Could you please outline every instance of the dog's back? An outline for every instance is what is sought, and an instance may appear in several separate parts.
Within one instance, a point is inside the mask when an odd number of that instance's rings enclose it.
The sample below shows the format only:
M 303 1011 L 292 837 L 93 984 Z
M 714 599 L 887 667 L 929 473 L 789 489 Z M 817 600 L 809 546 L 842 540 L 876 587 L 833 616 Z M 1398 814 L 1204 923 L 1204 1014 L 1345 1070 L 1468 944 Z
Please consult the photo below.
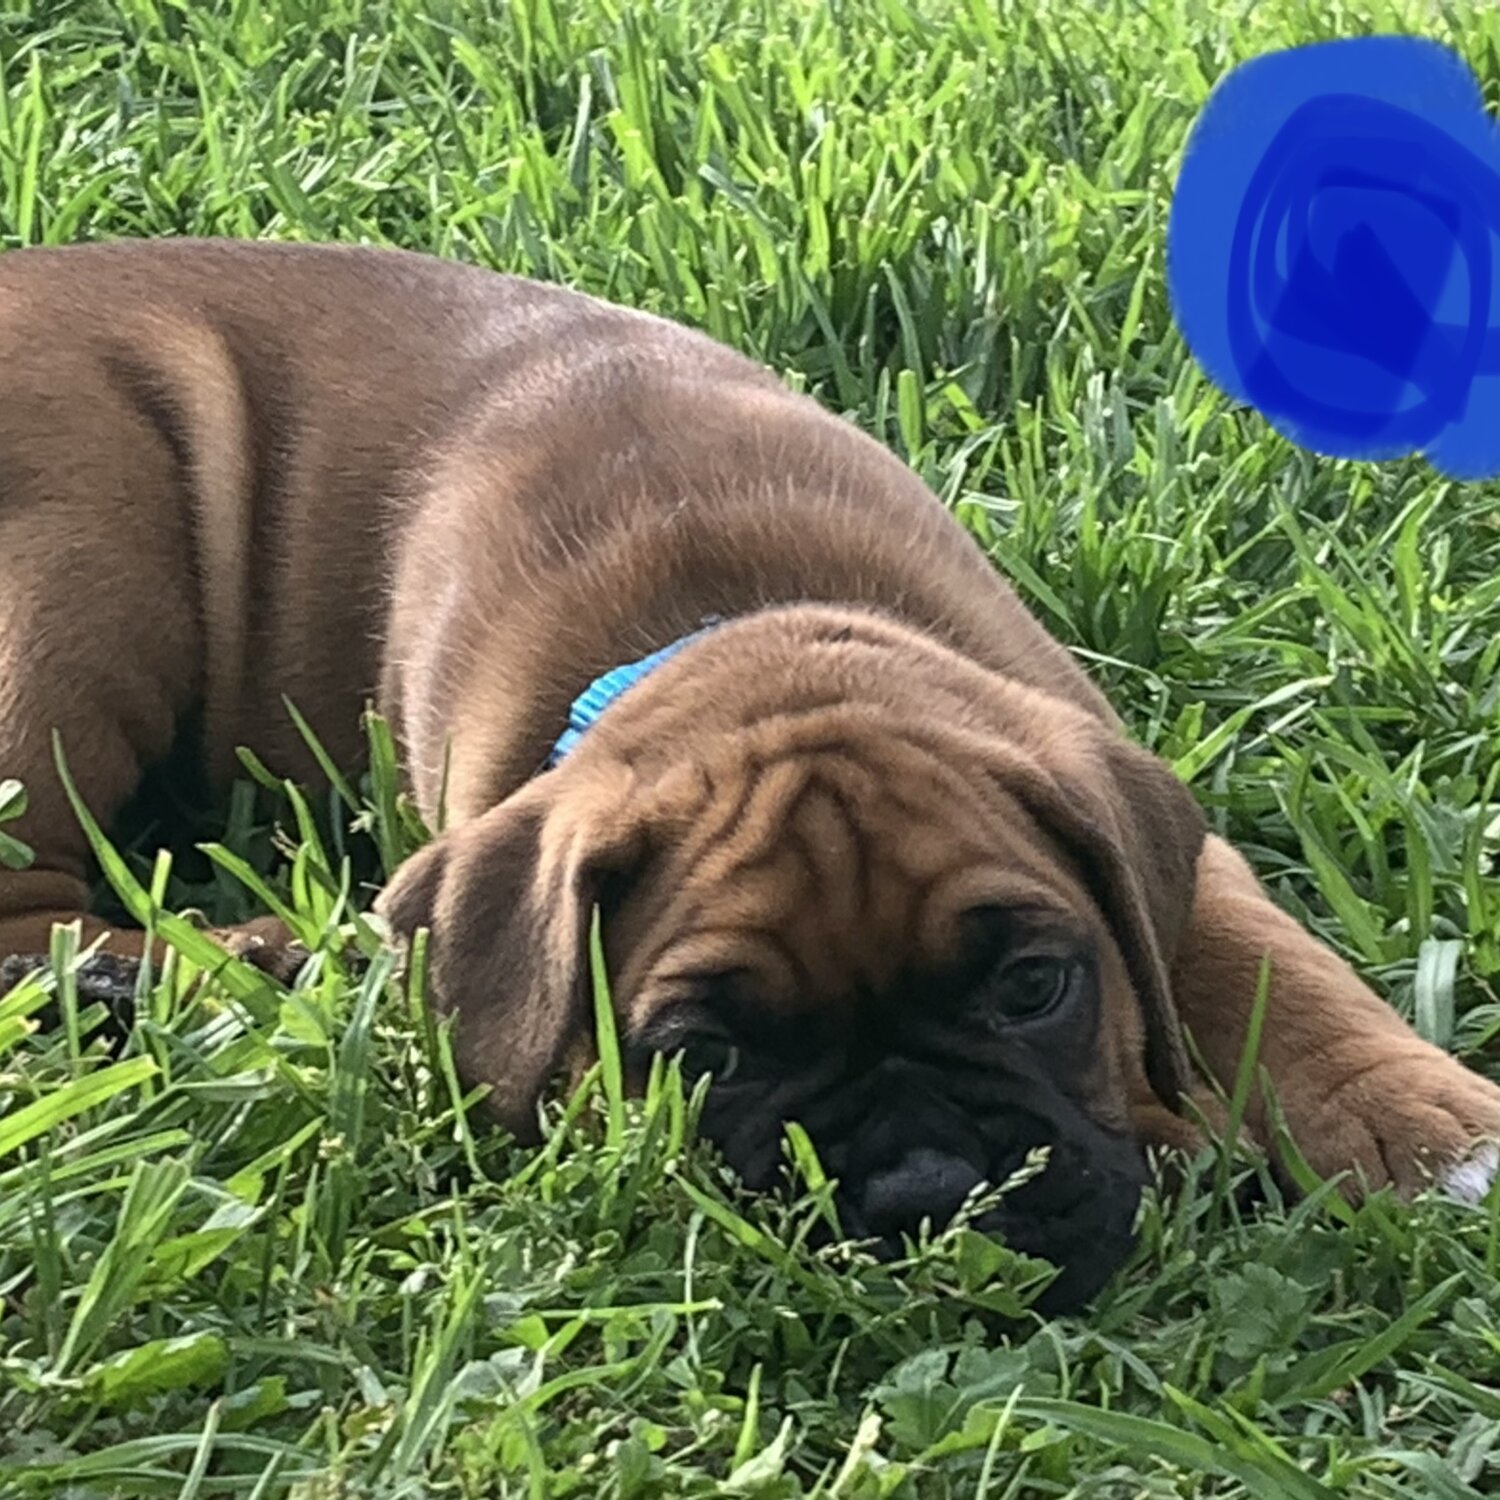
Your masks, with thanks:
M 0 621 L 0 710 L 0 765 L 38 787 L 43 825 L 72 827 L 52 782 L 46 729 L 61 728 L 91 803 L 109 811 L 195 708 L 203 710 L 205 769 L 222 777 L 243 743 L 288 774 L 309 774 L 313 764 L 282 700 L 290 697 L 340 764 L 358 763 L 360 706 L 374 695 L 396 725 L 423 796 L 455 724 L 477 721 L 487 748 L 480 800 L 504 795 L 536 770 L 577 689 L 599 671 L 694 628 L 702 618 L 806 600 L 875 606 L 943 636 L 980 662 L 1036 678 L 1104 715 L 1109 710 L 1067 654 L 1039 628 L 924 484 L 890 452 L 744 356 L 682 325 L 554 287 L 416 254 L 367 248 L 172 240 L 16 252 L 0 258 L 0 571 L 14 603 Z
M 247 741 L 304 767 L 299 740 L 280 705 L 284 693 L 313 715 L 336 755 L 355 753 L 359 702 L 377 686 L 391 536 L 430 468 L 502 395 L 520 424 L 526 406 L 552 407 L 570 379 L 603 393 L 619 371 L 601 370 L 613 348 L 678 366 L 714 362 L 758 377 L 757 367 L 682 327 L 557 288 L 425 256 L 364 248 L 169 239 L 26 251 L 0 257 L 0 565 L 23 592 L 67 559 L 71 596 L 90 594 L 92 650 L 121 647 L 134 636 L 202 638 L 201 662 L 172 662 L 171 676 L 201 672 L 213 769 L 226 770 L 233 741 Z M 100 594 L 114 591 L 119 607 L 99 612 Z M 127 571 L 148 583 L 143 591 L 121 586 Z M 505 448 L 504 422 L 490 425 L 490 438 Z M 35 558 L 42 551 L 60 555 L 50 568 Z

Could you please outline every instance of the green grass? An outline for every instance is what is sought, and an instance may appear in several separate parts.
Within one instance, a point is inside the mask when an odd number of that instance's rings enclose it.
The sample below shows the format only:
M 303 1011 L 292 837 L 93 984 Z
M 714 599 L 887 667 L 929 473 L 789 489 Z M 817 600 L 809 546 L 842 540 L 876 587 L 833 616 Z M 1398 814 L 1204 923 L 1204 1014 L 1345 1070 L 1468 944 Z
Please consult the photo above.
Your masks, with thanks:
M 1500 13 L 1487 6 L 1084 0 L 752 0 L 514 0 L 12 0 L 0 17 L 0 244 L 183 232 L 391 242 L 541 276 L 682 317 L 770 362 L 904 454 L 951 504 L 1295 913 L 1352 958 L 1427 1035 L 1495 1071 L 1499 1030 L 1500 516 L 1495 487 L 1448 485 L 1417 461 L 1374 468 L 1314 460 L 1214 394 L 1171 329 L 1161 274 L 1166 211 L 1182 137 L 1213 80 L 1237 58 L 1322 35 L 1408 28 L 1455 41 L 1500 103 Z M 1025 1311 L 1038 1270 L 962 1229 L 894 1268 L 806 1248 L 828 1190 L 797 1143 L 807 1193 L 796 1205 L 745 1201 L 691 1138 L 692 1104 L 668 1070 L 643 1104 L 621 1108 L 612 1077 L 555 1106 L 549 1143 L 529 1154 L 467 1127 L 444 1036 L 387 967 L 354 913 L 417 834 L 382 755 L 352 828 L 283 792 L 275 836 L 241 790 L 219 817 L 219 862 L 165 872 L 145 845 L 111 867 L 118 895 L 182 944 L 184 958 L 143 987 L 131 1046 L 110 1062 L 60 959 L 60 1024 L 31 1032 L 37 985 L 0 1001 L 0 1495 L 913 1497 L 1472 1496 L 1500 1488 L 1500 1211 L 1376 1200 L 1350 1214 L 1325 1195 L 1245 1217 L 1232 1190 L 1257 1164 L 1200 1160 L 1190 1192 L 1145 1211 L 1141 1251 L 1089 1319 L 1043 1323 Z M 195 985 L 193 927 L 154 913 L 188 901 L 233 920 L 270 898 L 289 906 L 320 955 L 285 1000 L 236 964 Z

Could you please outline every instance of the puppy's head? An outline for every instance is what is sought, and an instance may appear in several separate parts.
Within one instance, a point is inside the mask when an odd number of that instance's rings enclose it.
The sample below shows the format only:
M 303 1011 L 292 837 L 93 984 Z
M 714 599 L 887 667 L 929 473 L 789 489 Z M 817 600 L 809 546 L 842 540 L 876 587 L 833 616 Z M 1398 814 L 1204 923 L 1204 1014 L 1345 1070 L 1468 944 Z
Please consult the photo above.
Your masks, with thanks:
M 564 762 L 490 811 L 442 836 L 400 870 L 379 905 L 398 934 L 431 927 L 430 976 L 440 1006 L 457 1013 L 457 1058 L 467 1081 L 492 1084 L 491 1107 L 519 1135 L 534 1133 L 536 1100 L 554 1070 L 586 1058 L 591 1035 L 586 934 L 594 906 L 602 912 L 605 955 L 627 1058 L 640 1078 L 653 1052 L 681 1052 L 688 1073 L 712 1073 L 703 1126 L 752 1188 L 776 1180 L 784 1122 L 798 1120 L 839 1182 L 845 1228 L 895 1247 L 925 1219 L 940 1228 L 975 1188 L 1003 1183 L 1040 1146 L 1050 1162 L 978 1224 L 1063 1267 L 1046 1300 L 1055 1309 L 1087 1301 L 1126 1256 L 1145 1168 L 1130 1110 L 1153 1098 L 1175 1108 L 1189 1078 L 1168 980 L 1204 827 L 1190 795 L 1168 771 L 1089 712 L 986 671 L 924 636 L 872 615 L 801 606 L 720 626 L 622 696 Z

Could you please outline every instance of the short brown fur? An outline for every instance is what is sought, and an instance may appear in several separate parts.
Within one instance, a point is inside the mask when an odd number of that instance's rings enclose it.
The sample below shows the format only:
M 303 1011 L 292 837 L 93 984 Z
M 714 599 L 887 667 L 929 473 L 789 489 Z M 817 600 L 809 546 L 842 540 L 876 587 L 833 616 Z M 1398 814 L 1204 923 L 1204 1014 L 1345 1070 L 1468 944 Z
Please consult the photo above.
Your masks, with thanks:
M 612 908 L 606 944 L 622 1014 L 634 1026 L 672 999 L 674 978 L 709 967 L 749 970 L 761 1005 L 859 1026 L 868 997 L 952 959 L 958 913 L 985 900 L 1040 904 L 1086 926 L 1101 948 L 1105 1027 L 1077 1074 L 1090 1111 L 1151 1141 L 1192 1144 L 1181 1093 L 1208 1098 L 1186 1061 L 1185 1025 L 1221 1086 L 1233 1079 L 1263 957 L 1273 974 L 1261 1057 L 1311 1164 L 1411 1190 L 1500 1129 L 1500 1090 L 1417 1037 L 1341 960 L 1279 911 L 1166 768 L 1127 742 L 1112 709 L 915 475 L 882 447 L 735 353 L 681 326 L 537 284 L 395 251 L 172 241 L 18 252 L 0 261 L 0 773 L 22 777 L 33 799 L 18 831 L 39 853 L 33 870 L 0 874 L 0 953 L 44 950 L 49 923 L 82 914 L 86 847 L 51 767 L 54 728 L 93 812 L 111 819 L 193 710 L 204 713 L 203 765 L 222 779 L 242 743 L 290 775 L 313 771 L 280 698 L 288 694 L 342 763 L 357 761 L 359 708 L 372 692 L 396 726 L 419 806 L 432 817 L 446 766 L 448 831 L 403 867 L 379 904 L 398 934 L 431 924 L 435 993 L 458 1017 L 459 1060 L 505 1122 L 525 1134 L 550 1071 L 584 1055 L 587 919 L 614 881 L 637 877 Z M 614 705 L 559 769 L 539 774 L 575 695 L 594 675 L 692 632 L 710 614 L 727 619 Z

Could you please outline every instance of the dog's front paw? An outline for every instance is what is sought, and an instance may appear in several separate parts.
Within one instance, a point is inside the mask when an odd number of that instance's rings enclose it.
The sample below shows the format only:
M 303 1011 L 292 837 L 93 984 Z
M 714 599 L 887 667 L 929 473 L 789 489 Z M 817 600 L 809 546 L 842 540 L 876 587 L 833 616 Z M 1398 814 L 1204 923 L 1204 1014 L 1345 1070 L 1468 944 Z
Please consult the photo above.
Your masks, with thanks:
M 1405 1198 L 1429 1187 L 1471 1205 L 1484 1199 L 1500 1171 L 1500 1088 L 1439 1050 L 1425 1046 L 1391 1057 L 1325 1073 L 1316 1090 L 1296 1090 L 1301 1099 L 1282 1097 L 1289 1129 L 1304 1158 L 1323 1177 L 1352 1171 L 1351 1192 L 1357 1196 L 1362 1184 L 1372 1190 L 1390 1185 Z
M 283 986 L 290 986 L 310 953 L 277 917 L 261 917 L 235 927 L 214 929 L 210 935 L 230 953 L 257 968 Z
M 1438 1186 L 1445 1194 L 1462 1202 L 1476 1205 L 1484 1200 L 1500 1174 L 1500 1144 L 1495 1140 L 1483 1140 L 1471 1147 L 1467 1154 L 1438 1174 Z

